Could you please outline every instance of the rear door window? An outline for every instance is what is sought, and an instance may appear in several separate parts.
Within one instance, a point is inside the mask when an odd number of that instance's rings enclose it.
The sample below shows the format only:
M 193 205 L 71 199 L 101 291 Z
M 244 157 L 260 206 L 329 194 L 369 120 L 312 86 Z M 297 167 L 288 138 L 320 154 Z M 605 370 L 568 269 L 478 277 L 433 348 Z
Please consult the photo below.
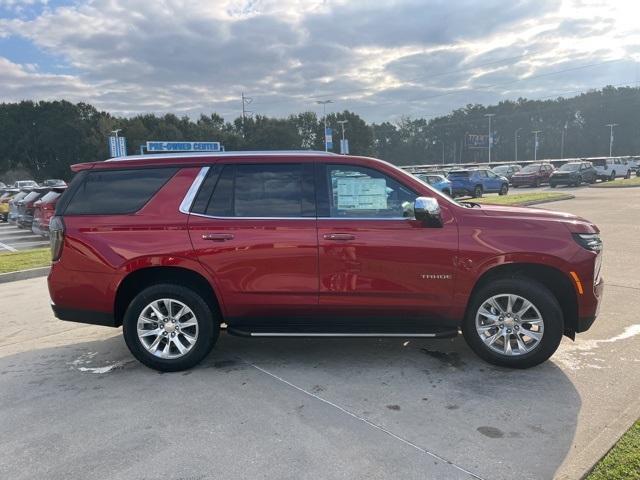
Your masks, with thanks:
M 219 170 L 211 171 L 196 199 L 192 211 L 214 217 L 277 218 L 316 217 L 313 164 L 247 164 L 225 165 Z
M 90 171 L 83 175 L 81 183 L 69 189 L 71 196 L 62 214 L 68 215 L 130 214 L 140 210 L 163 185 L 176 173 L 178 168 L 148 168 L 142 169 Z

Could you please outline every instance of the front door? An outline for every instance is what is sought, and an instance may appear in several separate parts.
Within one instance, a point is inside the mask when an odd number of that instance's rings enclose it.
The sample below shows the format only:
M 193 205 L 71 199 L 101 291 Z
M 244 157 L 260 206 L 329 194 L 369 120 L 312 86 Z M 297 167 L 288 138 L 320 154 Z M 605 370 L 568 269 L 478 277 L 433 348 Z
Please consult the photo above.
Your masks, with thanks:
M 318 164 L 318 226 L 320 293 L 320 311 L 326 313 L 327 319 L 356 318 L 366 322 L 379 320 L 426 319 L 434 321 L 446 315 L 451 303 L 454 280 L 454 259 L 458 241 L 456 224 L 450 212 L 443 208 L 444 226 L 440 228 L 429 228 L 412 218 L 412 203 L 419 194 L 404 185 L 390 174 L 355 164 L 328 164 Z
M 313 163 L 280 163 L 230 164 L 212 166 L 194 202 L 189 221 L 189 230 L 192 243 L 199 260 L 212 275 L 223 300 L 227 323 L 263 321 L 295 315 L 301 312 L 313 314 L 318 302 L 318 263 Z

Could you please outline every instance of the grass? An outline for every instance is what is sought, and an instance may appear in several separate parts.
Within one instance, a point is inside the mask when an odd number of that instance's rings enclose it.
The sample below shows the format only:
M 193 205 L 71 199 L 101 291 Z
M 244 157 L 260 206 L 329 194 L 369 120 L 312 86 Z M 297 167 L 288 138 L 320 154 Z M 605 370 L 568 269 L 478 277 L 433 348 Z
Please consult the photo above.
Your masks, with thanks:
M 531 192 L 533 193 L 514 194 L 510 194 L 502 196 L 492 196 L 472 199 L 469 201 L 485 204 L 489 204 L 515 206 L 530 205 L 538 203 L 544 203 L 552 201 L 563 200 L 574 198 L 573 195 L 563 193 L 547 192 Z
M 588 475 L 586 480 L 630 480 L 640 478 L 640 420 L 638 420 L 621 438 L 609 452 L 594 468 L 592 472 Z
M 29 250 L 16 252 L 0 253 L 0 274 L 33 268 L 49 266 L 51 262 L 51 256 L 49 248 L 40 248 Z
M 602 182 L 592 185 L 593 188 L 613 188 L 620 187 L 635 186 L 640 187 L 640 177 L 636 176 L 628 179 L 619 179 L 612 181 Z

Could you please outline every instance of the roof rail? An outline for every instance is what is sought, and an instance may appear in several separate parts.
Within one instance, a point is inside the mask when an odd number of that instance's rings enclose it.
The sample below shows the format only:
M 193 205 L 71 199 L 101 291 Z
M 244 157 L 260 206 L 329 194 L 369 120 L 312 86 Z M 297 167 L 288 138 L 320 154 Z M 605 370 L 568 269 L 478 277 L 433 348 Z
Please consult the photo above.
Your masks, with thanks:
M 324 155 L 332 156 L 337 154 L 330 152 L 310 150 L 268 150 L 264 151 L 236 151 L 214 152 L 195 152 L 163 153 L 125 156 L 112 158 L 105 161 L 118 161 L 141 160 L 168 158 L 208 157 L 237 157 L 260 156 L 313 156 Z

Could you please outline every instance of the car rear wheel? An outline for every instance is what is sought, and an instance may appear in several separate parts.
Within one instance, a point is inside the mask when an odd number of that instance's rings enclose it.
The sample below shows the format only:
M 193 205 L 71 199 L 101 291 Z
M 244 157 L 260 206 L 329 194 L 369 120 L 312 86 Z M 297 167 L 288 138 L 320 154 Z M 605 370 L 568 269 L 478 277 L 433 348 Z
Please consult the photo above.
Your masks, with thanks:
M 541 183 L 540 180 L 541 179 L 535 179 L 534 183 L 534 187 L 539 187 Z
M 478 198 L 482 197 L 483 193 L 483 190 L 481 186 L 479 185 L 475 187 L 473 196 L 474 198 Z
M 503 184 L 501 187 L 500 192 L 499 190 L 499 195 L 507 195 L 508 191 L 508 186 L 507 184 Z
M 463 333 L 466 341 L 475 353 L 489 363 L 514 368 L 529 368 L 545 361 L 557 350 L 563 334 L 563 320 L 562 311 L 555 296 L 545 287 L 534 280 L 522 277 L 512 277 L 495 280 L 481 288 L 472 298 L 463 326 Z
M 628 170 L 625 176 L 625 179 L 630 179 L 631 177 L 631 172 L 632 171 Z
M 609 180 L 611 181 L 615 180 L 616 176 L 616 175 L 615 171 L 612 171 L 610 175 Z
M 123 332 L 126 343 L 132 354 L 142 363 L 151 368 L 161 371 L 179 371 L 193 367 L 209 354 L 218 337 L 220 321 L 203 298 L 193 290 L 174 284 L 158 284 L 142 290 L 132 301 L 126 311 L 123 321 Z

